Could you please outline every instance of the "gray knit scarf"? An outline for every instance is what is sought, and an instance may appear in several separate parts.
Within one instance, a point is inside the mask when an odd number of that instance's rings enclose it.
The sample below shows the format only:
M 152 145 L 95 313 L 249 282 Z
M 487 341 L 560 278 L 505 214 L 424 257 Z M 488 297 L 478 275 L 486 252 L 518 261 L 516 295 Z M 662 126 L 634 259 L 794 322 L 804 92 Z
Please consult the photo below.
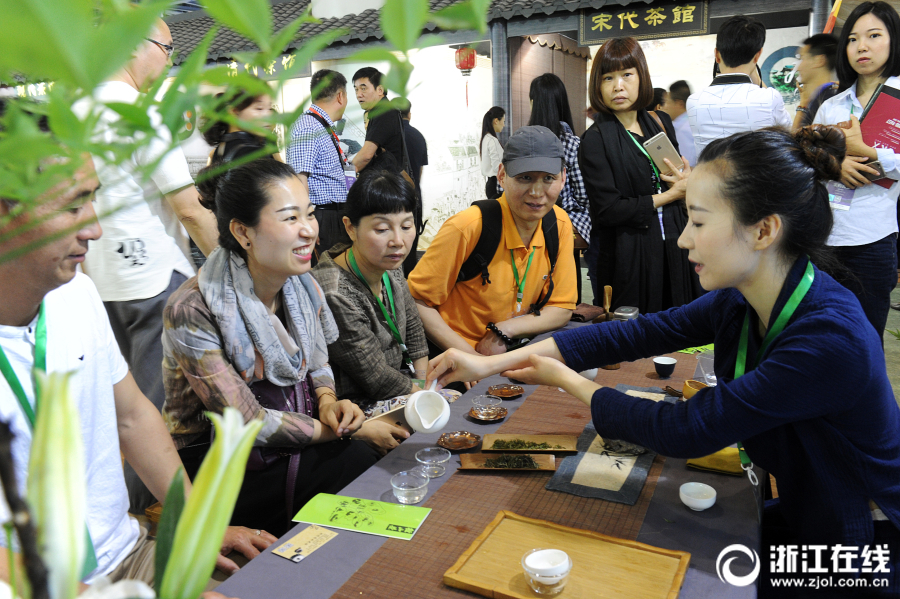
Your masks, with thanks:
M 321 289 L 310 273 L 289 277 L 282 289 L 284 310 L 287 322 L 287 330 L 301 351 L 289 356 L 270 319 L 270 312 L 254 293 L 253 281 L 246 263 L 239 255 L 219 246 L 210 255 L 198 276 L 200 292 L 215 318 L 224 342 L 224 352 L 236 371 L 249 383 L 254 378 L 257 350 L 262 359 L 265 378 L 275 385 L 291 386 L 303 380 L 309 372 L 314 372 L 328 363 L 327 345 L 337 339 L 338 329 Z

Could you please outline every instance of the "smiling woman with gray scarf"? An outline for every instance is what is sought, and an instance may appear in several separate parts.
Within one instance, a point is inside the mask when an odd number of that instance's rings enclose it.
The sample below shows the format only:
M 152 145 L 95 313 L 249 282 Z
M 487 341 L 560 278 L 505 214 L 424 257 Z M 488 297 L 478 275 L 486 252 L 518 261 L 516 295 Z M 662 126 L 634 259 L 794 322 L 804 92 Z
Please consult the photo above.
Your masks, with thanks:
M 291 518 L 305 502 L 319 492 L 336 493 L 377 460 L 377 453 L 362 441 L 348 439 L 361 426 L 365 416 L 354 403 L 336 398 L 333 373 L 328 363 L 327 344 L 335 341 L 338 331 L 321 289 L 309 273 L 311 253 L 318 231 L 306 188 L 290 167 L 267 157 L 231 170 L 201 185 L 202 202 L 217 214 L 220 247 L 213 251 L 198 276 L 186 281 L 170 299 L 164 313 L 163 364 L 166 399 L 163 414 L 189 475 L 192 479 L 209 448 L 212 427 L 204 412 L 221 413 L 226 406 L 237 407 L 247 420 L 257 418 L 265 421 L 253 449 L 231 523 L 268 531 L 279 536 L 288 529 Z

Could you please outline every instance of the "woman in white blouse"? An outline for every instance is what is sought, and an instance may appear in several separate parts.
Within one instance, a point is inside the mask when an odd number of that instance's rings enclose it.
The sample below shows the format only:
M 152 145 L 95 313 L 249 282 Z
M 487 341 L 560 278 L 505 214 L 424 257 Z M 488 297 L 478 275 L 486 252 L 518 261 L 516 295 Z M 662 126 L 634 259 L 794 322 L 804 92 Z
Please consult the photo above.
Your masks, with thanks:
M 864 2 L 854 9 L 844 25 L 838 46 L 837 67 L 841 92 L 821 105 L 814 123 L 833 124 L 851 122 L 847 131 L 847 156 L 842 165 L 842 181 L 829 183 L 829 192 L 834 212 L 834 225 L 828 243 L 849 273 L 837 273 L 840 281 L 857 296 L 868 319 L 882 338 L 890 305 L 890 294 L 897 282 L 896 242 L 898 227 L 896 208 L 900 187 L 900 156 L 889 148 L 871 147 L 863 141 L 858 120 L 880 83 L 900 89 L 900 16 L 887 2 Z M 864 163 L 878 160 L 885 174 L 879 178 L 877 170 Z
M 497 183 L 498 168 L 503 158 L 503 149 L 497 135 L 505 127 L 505 112 L 502 107 L 494 106 L 485 113 L 483 121 L 480 150 L 482 175 L 487 177 L 485 191 L 487 199 L 494 199 L 499 198 L 502 192 Z

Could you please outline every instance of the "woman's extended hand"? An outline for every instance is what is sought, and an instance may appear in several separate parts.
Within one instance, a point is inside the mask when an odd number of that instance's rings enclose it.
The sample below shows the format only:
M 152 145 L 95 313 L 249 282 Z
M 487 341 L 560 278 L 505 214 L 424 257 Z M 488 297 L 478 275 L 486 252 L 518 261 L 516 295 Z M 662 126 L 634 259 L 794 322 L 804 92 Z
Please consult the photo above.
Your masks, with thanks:
M 878 174 L 878 171 L 871 167 L 864 164 L 868 158 L 848 154 L 842 163 L 842 167 L 841 183 L 852 190 L 869 184 L 871 182 L 865 177 L 864 173 Z
M 340 437 L 351 434 L 359 430 L 365 421 L 365 415 L 360 408 L 356 404 L 349 400 L 340 400 L 319 406 L 319 420 L 324 424 L 332 429 L 338 437 Z
M 530 384 L 553 386 L 565 388 L 567 383 L 581 378 L 578 374 L 556 359 L 537 355 L 529 355 L 531 365 L 520 369 L 503 372 L 501 375 Z
M 399 442 L 409 437 L 409 433 L 403 429 L 384 421 L 376 420 L 367 420 L 362 426 L 359 431 L 354 434 L 352 438 L 364 441 L 381 455 L 384 455 L 399 445 Z
M 429 362 L 426 377 L 426 389 L 432 381 L 437 379 L 440 386 L 444 387 L 450 383 L 458 381 L 477 381 L 493 374 L 486 357 L 466 353 L 456 349 L 450 349 Z
M 533 354 L 529 356 L 531 366 L 514 370 L 505 371 L 501 375 L 530 384 L 539 384 L 561 388 L 587 405 L 591 405 L 593 394 L 602 386 L 582 376 L 555 358 Z

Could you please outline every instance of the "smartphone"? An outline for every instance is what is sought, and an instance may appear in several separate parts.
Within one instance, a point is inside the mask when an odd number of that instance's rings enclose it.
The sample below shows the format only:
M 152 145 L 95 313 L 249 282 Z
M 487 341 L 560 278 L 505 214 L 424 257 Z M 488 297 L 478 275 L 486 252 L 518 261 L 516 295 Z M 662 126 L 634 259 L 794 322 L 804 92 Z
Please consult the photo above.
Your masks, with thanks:
M 667 157 L 679 171 L 683 171 L 684 163 L 682 159 L 667 136 L 665 132 L 661 132 L 646 141 L 642 144 L 645 149 L 653 161 L 660 173 L 669 175 L 674 174 L 664 161 Z
M 865 172 L 862 174 L 870 181 L 875 181 L 880 179 L 885 178 L 885 172 L 880 162 L 878 160 L 869 162 L 863 164 L 866 166 L 872 168 L 878 171 L 878 174 L 873 174 Z
M 405 416 L 405 404 L 404 406 L 400 406 L 392 410 L 371 418 L 372 421 L 379 421 L 386 422 L 405 430 L 411 434 L 415 431 L 412 428 L 409 424 Z

